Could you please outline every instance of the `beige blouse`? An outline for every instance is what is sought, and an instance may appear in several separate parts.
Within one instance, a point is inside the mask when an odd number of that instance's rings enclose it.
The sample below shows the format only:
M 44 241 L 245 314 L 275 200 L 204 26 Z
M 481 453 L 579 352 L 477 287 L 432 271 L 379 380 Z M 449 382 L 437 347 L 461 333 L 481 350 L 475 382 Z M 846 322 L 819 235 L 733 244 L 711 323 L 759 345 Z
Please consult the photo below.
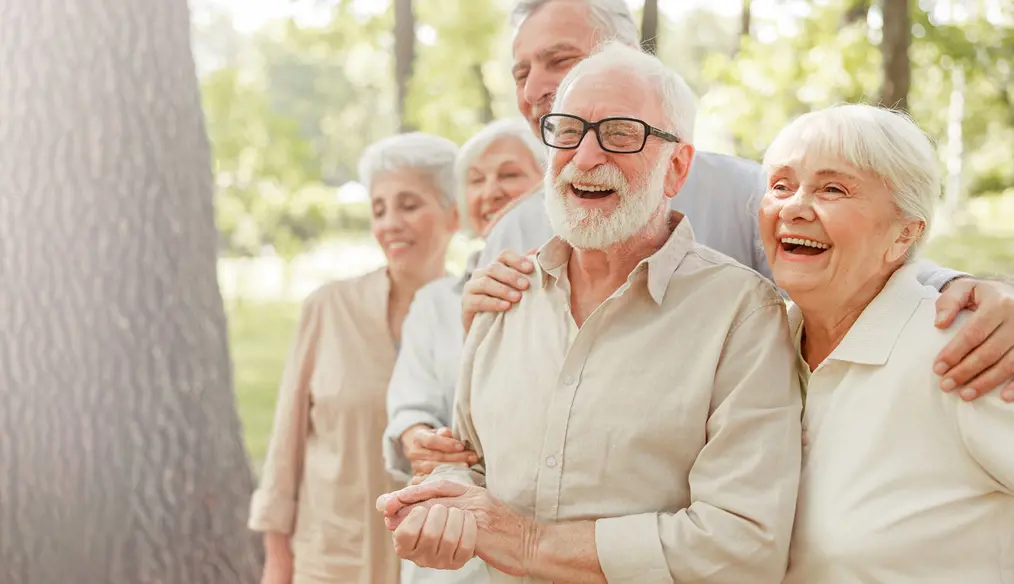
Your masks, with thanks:
M 361 277 L 327 284 L 312 294 L 304 303 L 297 334 L 283 374 L 270 443 L 259 486 L 252 499 L 249 527 L 257 531 L 290 534 L 295 561 L 293 584 L 396 584 L 400 564 L 393 550 L 391 537 L 374 505 L 377 497 L 396 488 L 384 467 L 381 441 L 386 424 L 386 391 L 397 353 L 387 325 L 388 276 L 384 268 Z

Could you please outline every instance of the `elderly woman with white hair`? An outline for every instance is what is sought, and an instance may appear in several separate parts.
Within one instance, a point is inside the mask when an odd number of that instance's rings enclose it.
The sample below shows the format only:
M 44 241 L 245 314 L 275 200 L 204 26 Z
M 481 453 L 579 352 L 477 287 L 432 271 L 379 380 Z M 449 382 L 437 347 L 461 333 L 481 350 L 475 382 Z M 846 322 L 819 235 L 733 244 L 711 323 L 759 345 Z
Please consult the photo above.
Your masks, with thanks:
M 770 181 L 759 213 L 760 231 L 775 282 L 791 297 L 790 322 L 800 354 L 799 374 L 805 393 L 803 469 L 787 581 L 794 584 L 875 583 L 1014 583 L 1014 411 L 995 391 L 970 404 L 955 394 L 936 391 L 939 379 L 927 365 L 956 332 L 935 327 L 937 290 L 919 284 L 914 259 L 929 230 L 940 188 L 935 152 L 925 134 L 905 115 L 866 105 L 845 105 L 803 115 L 783 129 L 764 155 Z
M 251 502 L 249 528 L 265 533 L 266 559 L 263 584 L 396 584 L 400 566 L 383 521 L 374 511 L 374 500 L 393 486 L 384 466 L 380 442 L 387 422 L 385 396 L 402 334 L 402 322 L 418 289 L 445 274 L 446 249 L 460 222 L 454 200 L 454 164 L 458 147 L 447 139 L 420 133 L 395 135 L 372 144 L 363 154 L 359 167 L 359 180 L 368 189 L 372 211 L 372 233 L 387 259 L 386 265 L 363 276 L 328 283 L 310 295 L 304 304 L 279 390 L 272 435 L 260 482 Z
M 403 485 L 413 479 L 418 480 L 442 463 L 475 463 L 475 455 L 450 435 L 452 408 L 464 339 L 464 333 L 460 317 L 460 296 L 463 285 L 470 276 L 480 252 L 476 251 L 469 258 L 464 276 L 439 279 L 418 291 L 405 322 L 403 333 L 404 342 L 396 363 L 387 395 L 388 423 L 383 442 L 384 454 L 388 470 Z M 545 148 L 532 134 L 523 118 L 511 118 L 490 123 L 462 146 L 455 164 L 459 210 L 464 220 L 463 229 L 471 235 L 483 238 L 506 211 L 541 184 L 546 157 Z M 402 584 L 474 584 L 488 580 L 480 559 L 475 558 L 457 571 L 421 568 L 408 561 L 402 563 Z

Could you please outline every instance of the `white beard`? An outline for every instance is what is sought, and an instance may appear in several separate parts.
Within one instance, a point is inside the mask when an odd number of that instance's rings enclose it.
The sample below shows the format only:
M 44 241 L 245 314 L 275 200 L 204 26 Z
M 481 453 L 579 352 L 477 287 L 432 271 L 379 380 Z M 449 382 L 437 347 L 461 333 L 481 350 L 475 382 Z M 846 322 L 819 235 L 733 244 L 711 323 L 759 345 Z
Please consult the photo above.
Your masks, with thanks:
M 668 167 L 669 156 L 661 156 L 659 162 L 641 184 L 633 189 L 622 173 L 612 164 L 602 165 L 588 172 L 577 171 L 572 162 L 568 163 L 554 180 L 551 167 L 547 172 L 544 179 L 546 209 L 554 233 L 573 247 L 579 249 L 602 250 L 631 238 L 641 231 L 665 204 L 664 185 Z M 598 185 L 614 190 L 619 200 L 618 206 L 609 211 L 583 208 L 569 193 L 570 185 L 574 182 Z

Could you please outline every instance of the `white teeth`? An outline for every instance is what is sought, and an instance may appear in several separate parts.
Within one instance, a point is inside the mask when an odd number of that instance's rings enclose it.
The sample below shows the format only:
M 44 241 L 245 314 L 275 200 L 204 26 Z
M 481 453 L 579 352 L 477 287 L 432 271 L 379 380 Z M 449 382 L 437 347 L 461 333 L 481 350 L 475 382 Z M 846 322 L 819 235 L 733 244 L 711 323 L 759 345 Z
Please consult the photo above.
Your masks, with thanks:
M 578 185 L 574 184 L 573 187 L 580 190 L 584 191 L 593 192 L 597 192 L 610 191 L 614 189 L 605 186 L 587 185 Z
M 820 249 L 829 249 L 829 245 L 818 242 L 803 239 L 799 238 L 783 238 L 779 241 L 784 244 L 790 244 L 806 246 L 815 248 Z
M 409 244 L 405 242 L 390 242 L 389 244 L 389 248 L 394 249 L 399 249 L 404 248 L 409 246 Z

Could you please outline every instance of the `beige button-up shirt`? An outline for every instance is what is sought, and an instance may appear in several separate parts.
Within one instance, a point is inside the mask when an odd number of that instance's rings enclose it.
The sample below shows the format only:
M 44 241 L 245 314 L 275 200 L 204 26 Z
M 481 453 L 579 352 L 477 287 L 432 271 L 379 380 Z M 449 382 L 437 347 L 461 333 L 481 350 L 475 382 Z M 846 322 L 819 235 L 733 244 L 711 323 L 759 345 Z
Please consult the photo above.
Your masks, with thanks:
M 958 326 L 939 331 L 934 325 L 937 291 L 917 283 L 918 267 L 906 266 L 896 272 L 882 291 L 864 311 L 835 350 L 813 372 L 802 362 L 800 373 L 808 385 L 804 425 L 807 438 L 787 584 L 1014 584 L 1014 409 L 995 392 L 970 403 L 938 390 L 939 378 L 931 371 L 935 355 L 951 340 Z M 801 326 L 801 313 L 793 306 L 789 315 L 798 339 Z
M 385 268 L 358 278 L 334 282 L 316 291 L 304 303 L 297 334 L 283 374 L 277 402 L 273 431 L 260 483 L 251 503 L 250 529 L 290 534 L 295 560 L 294 584 L 397 584 L 400 565 L 382 517 L 375 510 L 376 498 L 397 488 L 385 469 L 381 445 L 387 418 L 384 398 L 397 354 L 387 323 L 388 279 Z
M 428 478 L 483 482 L 492 495 L 542 523 L 595 519 L 597 557 L 609 582 L 646 584 L 684 582 L 777 584 L 784 576 L 800 469 L 800 395 L 793 348 L 782 298 L 772 284 L 751 270 L 696 242 L 685 217 L 663 248 L 639 264 L 622 287 L 593 312 L 579 330 L 570 314 L 567 266 L 572 248 L 555 238 L 539 251 L 531 288 L 511 312 L 479 314 L 466 341 L 454 415 L 457 434 L 473 444 L 482 460 L 470 470 L 441 467 Z M 491 570 L 492 583 L 535 582 Z

